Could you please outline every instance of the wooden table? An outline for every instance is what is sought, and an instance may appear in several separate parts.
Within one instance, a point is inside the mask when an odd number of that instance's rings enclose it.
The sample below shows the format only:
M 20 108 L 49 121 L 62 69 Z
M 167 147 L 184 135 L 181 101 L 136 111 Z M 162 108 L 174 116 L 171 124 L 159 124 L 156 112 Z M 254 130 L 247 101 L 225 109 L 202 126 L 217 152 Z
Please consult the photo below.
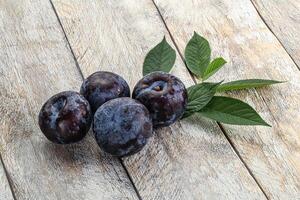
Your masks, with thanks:
M 186 200 L 193 199 L 300 199 L 300 20 L 300 0 L 147 0 L 87 0 L 0 0 L 0 103 L 0 199 L 69 199 L 111 199 L 144 199 Z M 114 158 L 102 152 L 98 147 L 90 133 L 83 141 L 73 145 L 62 146 L 53 144 L 47 141 L 39 129 L 37 122 L 37 115 L 43 102 L 54 94 L 64 90 L 78 90 L 84 77 L 98 70 L 112 71 L 121 75 L 127 80 L 131 87 L 141 78 L 143 60 L 147 52 L 165 36 L 177 51 L 177 59 L 172 73 L 181 78 L 186 85 L 196 84 L 187 72 L 182 57 L 184 47 L 195 30 L 210 40 L 214 55 L 224 57 L 230 62 L 209 81 L 223 80 L 227 81 L 245 78 L 263 78 L 289 81 L 287 83 L 261 89 L 255 89 L 225 94 L 247 101 L 271 124 L 273 128 L 236 126 L 215 123 L 195 116 L 158 131 L 148 144 L 139 154 L 123 159 Z

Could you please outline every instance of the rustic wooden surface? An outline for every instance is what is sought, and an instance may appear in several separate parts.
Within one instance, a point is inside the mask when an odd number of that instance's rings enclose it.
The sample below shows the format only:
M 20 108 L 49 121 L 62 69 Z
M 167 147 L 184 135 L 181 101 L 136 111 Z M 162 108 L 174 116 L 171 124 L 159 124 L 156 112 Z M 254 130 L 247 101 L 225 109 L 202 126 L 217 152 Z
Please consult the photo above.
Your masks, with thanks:
M 20 1 L 0 1 L 0 32 L 1 36 L 0 63 L 0 129 L 0 152 L 12 186 L 11 192 L 3 167 L 0 162 L 0 199 L 164 199 L 296 199 L 300 197 L 300 138 L 298 129 L 300 129 L 300 73 L 290 56 L 297 62 L 296 44 L 290 45 L 289 41 L 299 41 L 299 29 L 291 29 L 292 33 L 286 38 L 287 31 L 278 31 L 284 22 L 289 21 L 288 14 L 272 14 L 274 7 L 270 8 L 276 2 L 265 4 L 260 10 L 258 0 L 253 0 L 257 10 L 267 13 L 269 26 L 278 38 L 279 42 L 262 20 L 250 1 L 211 0 L 191 1 L 169 0 L 141 1 L 123 0 L 105 1 L 55 0 L 51 2 L 42 0 Z M 47 141 L 40 131 L 37 124 L 37 115 L 42 103 L 52 95 L 63 90 L 78 90 L 83 78 L 98 70 L 106 70 L 118 73 L 124 77 L 132 88 L 141 77 L 143 59 L 148 50 L 166 35 L 168 41 L 178 48 L 176 63 L 172 73 L 181 78 L 186 85 L 194 84 L 179 55 L 194 30 L 208 38 L 213 48 L 213 54 L 224 56 L 229 62 L 216 76 L 215 80 L 234 80 L 238 78 L 269 78 L 289 81 L 287 83 L 269 88 L 230 93 L 230 95 L 245 100 L 255 107 L 273 127 L 241 127 L 222 125 L 197 117 L 192 117 L 157 131 L 147 146 L 139 154 L 121 160 L 113 158 L 99 150 L 91 135 L 78 144 L 65 146 L 54 145 Z M 282 13 L 288 13 L 296 3 L 285 7 L 281 7 Z M 299 21 L 293 19 L 294 27 L 299 27 Z
M 119 160 L 110 157 L 100 152 L 92 136 L 77 144 L 64 146 L 55 145 L 47 141 L 39 129 L 37 122 L 38 113 L 44 101 L 57 92 L 70 89 L 77 90 L 82 82 L 82 78 L 76 66 L 54 12 L 49 1 L 32 0 L 34 1 L 1 1 L 0 11 L 2 24 L 0 28 L 1 35 L 0 62 L 0 88 L 1 94 L 0 103 L 1 155 L 11 180 L 13 191 L 17 199 L 96 199 L 101 196 L 105 199 L 137 199 L 137 196 L 127 175 Z
M 252 0 L 254 5 L 264 21 L 270 29 L 279 40 L 292 58 L 300 70 L 300 30 L 300 1 L 298 0 L 256 0 Z
M 262 21 L 250 1 L 212 1 L 208 0 L 190 3 L 186 1 L 174 0 L 170 1 L 164 0 L 155 0 L 157 5 L 180 51 L 183 52 L 186 43 L 191 36 L 194 30 L 206 36 L 211 42 L 215 55 L 223 55 L 230 62 L 221 71 L 217 73 L 214 80 L 223 80 L 227 81 L 244 78 L 267 78 L 279 80 L 287 80 L 288 83 L 264 89 L 251 90 L 244 92 L 235 92 L 230 95 L 247 101 L 258 110 L 273 127 L 269 128 L 259 127 L 243 127 L 223 125 L 225 132 L 257 181 L 270 199 L 292 199 L 300 196 L 300 137 L 299 133 L 300 127 L 300 72 L 278 41 Z
M 2 162 L 0 162 L 0 199 L 11 200 L 13 200 L 13 196 L 11 191 L 10 188 L 9 182 L 8 182 L 6 174 Z

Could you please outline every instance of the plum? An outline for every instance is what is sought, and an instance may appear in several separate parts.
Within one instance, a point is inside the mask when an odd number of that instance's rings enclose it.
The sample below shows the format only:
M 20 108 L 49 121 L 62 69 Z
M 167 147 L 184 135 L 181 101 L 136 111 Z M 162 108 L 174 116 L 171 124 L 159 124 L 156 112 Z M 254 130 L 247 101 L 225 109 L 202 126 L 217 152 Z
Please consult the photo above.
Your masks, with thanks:
M 173 75 L 163 72 L 152 72 L 141 79 L 135 86 L 132 94 L 133 98 L 139 101 L 147 107 L 149 111 L 152 118 L 154 128 L 160 127 L 169 126 L 177 120 L 181 118 L 184 112 L 187 105 L 187 91 L 183 83 L 178 78 Z
M 93 130 L 95 135 L 96 140 L 101 149 L 108 153 L 119 157 L 128 156 L 138 152 L 146 145 L 148 138 L 152 136 L 152 123 L 149 112 L 146 107 L 139 102 L 133 99 L 126 97 L 114 99 L 105 103 L 100 107 L 99 107 L 94 116 L 93 126 Z
M 104 103 L 112 99 L 118 98 L 121 97 L 129 97 L 130 95 L 130 89 L 126 81 L 120 76 L 111 72 L 101 71 L 99 71 L 94 73 L 84 80 L 84 81 L 81 87 L 80 92 L 89 102 L 93 113 L 95 113 L 98 107 L 99 107 Z
M 43 105 L 40 111 L 39 116 L 39 125 L 41 130 L 47 138 L 51 141 L 55 143 L 62 144 L 67 144 L 77 142 L 84 138 L 90 127 L 92 119 L 92 115 L 89 103 L 84 97 L 77 92 L 71 91 L 64 91 L 53 96 Z

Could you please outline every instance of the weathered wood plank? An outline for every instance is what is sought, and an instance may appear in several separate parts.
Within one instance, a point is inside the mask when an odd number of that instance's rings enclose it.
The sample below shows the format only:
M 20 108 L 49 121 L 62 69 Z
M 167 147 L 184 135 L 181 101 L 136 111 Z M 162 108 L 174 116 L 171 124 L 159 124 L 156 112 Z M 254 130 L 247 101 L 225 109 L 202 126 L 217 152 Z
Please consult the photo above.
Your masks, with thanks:
M 210 0 L 195 1 L 167 0 L 155 0 L 158 7 L 182 54 L 188 40 L 192 35 L 194 30 L 208 38 L 213 48 L 213 55 L 223 55 L 229 62 L 212 80 L 234 80 L 244 78 L 268 78 L 289 81 L 287 83 L 264 89 L 250 90 L 242 92 L 232 92 L 230 95 L 246 101 L 256 108 L 268 122 L 272 124 L 273 128 L 257 127 L 244 127 L 223 125 L 230 139 L 268 196 L 273 199 L 293 199 L 300 196 L 300 137 L 299 133 L 300 127 L 300 72 L 277 40 L 261 20 L 250 1 Z
M 10 188 L 9 183 L 6 176 L 4 169 L 4 168 L 1 161 L 0 162 L 0 200 L 13 200 L 12 190 L 11 192 Z
M 300 70 L 300 49 L 299 45 L 300 43 L 300 1 L 290 0 L 270 0 L 266 1 L 260 0 L 251 0 L 255 6 L 257 10 L 268 26 L 280 41 L 287 51 L 291 56 L 297 65 Z
M 196 118 L 179 122 L 167 128 L 156 131 L 155 136 L 141 152 L 134 156 L 124 159 L 125 164 L 140 194 L 143 199 L 264 199 L 264 196 L 250 175 L 236 155 L 223 134 L 215 123 Z M 132 88 L 142 75 L 142 64 L 147 51 L 161 40 L 167 33 L 152 2 L 148 1 L 133 1 L 129 0 L 107 1 L 64 1 L 54 0 L 53 2 L 84 76 L 88 75 L 98 70 L 105 70 L 112 71 L 121 75 L 127 80 Z M 180 77 L 187 85 L 194 84 L 187 72 L 182 61 L 178 57 L 173 73 Z
M 82 80 L 66 42 L 60 26 L 49 1 L 35 0 L 27 1 L 0 1 L 0 35 L 1 46 L 0 51 L 0 133 L 1 155 L 12 182 L 12 186 L 17 199 L 91 199 L 137 199 L 131 183 L 119 161 L 100 152 L 92 136 L 88 136 L 85 140 L 77 144 L 64 146 L 52 144 L 44 137 L 38 127 L 37 120 L 38 113 L 42 103 L 52 95 L 60 91 L 73 89 L 78 91 Z

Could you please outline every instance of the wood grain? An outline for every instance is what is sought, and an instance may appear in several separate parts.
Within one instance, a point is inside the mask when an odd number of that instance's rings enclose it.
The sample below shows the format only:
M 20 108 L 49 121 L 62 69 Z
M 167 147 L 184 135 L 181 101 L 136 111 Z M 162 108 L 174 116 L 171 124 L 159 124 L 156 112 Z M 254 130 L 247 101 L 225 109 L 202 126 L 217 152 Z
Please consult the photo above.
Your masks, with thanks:
M 299 45 L 300 43 L 300 1 L 290 0 L 270 0 L 266 1 L 260 0 L 251 0 L 255 6 L 257 10 L 268 26 L 280 41 L 287 51 L 291 56 L 297 65 L 300 70 L 300 49 Z
M 229 62 L 224 68 L 220 70 L 212 80 L 223 80 L 227 81 L 245 78 L 263 78 L 289 81 L 287 83 L 263 89 L 251 90 L 228 93 L 228 95 L 244 100 L 252 105 L 273 127 L 269 128 L 263 127 L 244 127 L 224 125 L 225 131 L 239 153 L 269 198 L 274 199 L 294 199 L 300 197 L 300 137 L 299 133 L 300 127 L 300 72 L 278 41 L 261 20 L 250 1 L 210 0 L 195 1 L 167 0 L 155 0 L 156 4 L 160 11 L 182 54 L 186 45 L 194 30 L 205 36 L 211 43 L 214 56 L 224 56 Z
M 10 188 L 9 183 L 6 176 L 4 168 L 1 161 L 0 162 L 0 200 L 13 200 L 12 190 L 11 192 Z
M 216 123 L 211 122 L 195 117 L 188 120 L 184 120 L 169 127 L 158 130 L 153 138 L 141 152 L 131 157 L 123 159 L 125 165 L 142 199 L 265 199 L 263 194 L 233 150 Z M 112 71 L 121 75 L 128 81 L 131 88 L 142 76 L 142 63 L 147 52 L 167 34 L 166 30 L 154 6 L 152 1 L 133 1 L 129 0 L 107 1 L 66 1 L 54 0 L 53 3 L 81 69 L 85 77 L 98 70 L 105 70 Z M 178 58 L 172 73 L 180 77 L 186 85 L 191 85 L 193 82 L 186 70 L 182 61 Z M 168 42 L 171 38 L 167 37 Z
M 38 113 L 42 103 L 55 93 L 65 90 L 78 90 L 82 80 L 69 49 L 60 26 L 49 1 L 29 0 L 27 1 L 0 1 L 0 31 L 1 35 L 0 40 L 1 45 L 0 52 L 0 133 L 1 154 L 12 183 L 13 190 L 17 199 L 69 199 L 137 199 L 136 194 L 119 160 L 115 159 L 100 152 L 92 136 L 86 137 L 82 142 L 72 145 L 55 145 L 46 140 L 38 127 L 37 120 Z

